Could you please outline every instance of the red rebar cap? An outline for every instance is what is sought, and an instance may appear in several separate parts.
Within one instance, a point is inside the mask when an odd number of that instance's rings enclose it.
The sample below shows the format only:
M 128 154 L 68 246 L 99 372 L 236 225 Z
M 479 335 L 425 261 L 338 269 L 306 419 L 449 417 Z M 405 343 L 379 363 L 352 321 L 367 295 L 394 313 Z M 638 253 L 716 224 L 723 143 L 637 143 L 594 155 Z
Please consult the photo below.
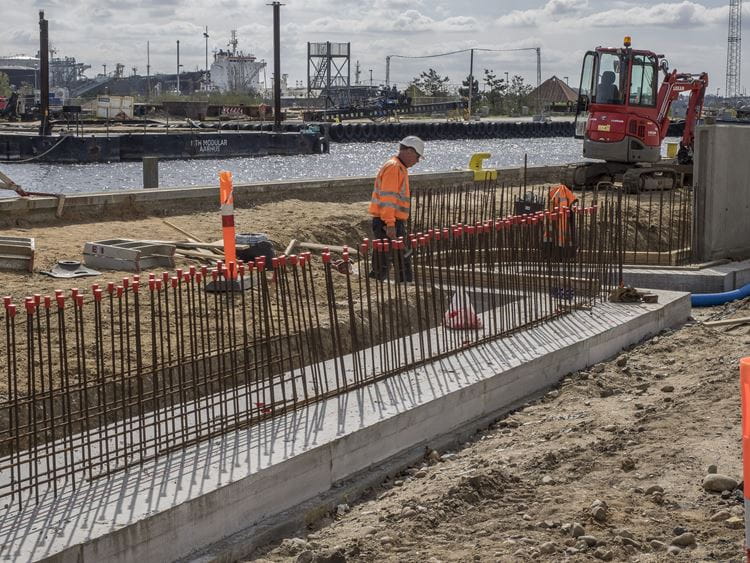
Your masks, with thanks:
M 123 286 L 119 286 L 119 284 L 116 289 L 117 289 L 117 297 L 120 298 L 122 297 L 124 289 Z
M 162 274 L 162 279 L 164 283 L 168 282 L 168 281 L 170 277 L 170 273 L 166 271 L 165 270 Z
M 171 287 L 173 288 L 177 288 L 179 281 L 179 279 L 175 276 L 174 276 L 170 278 L 171 283 Z
M 129 287 L 130 279 L 126 277 L 122 279 L 122 285 L 124 289 L 127 289 Z
M 196 268 L 194 265 L 190 265 L 189 268 L 189 273 L 191 277 L 194 277 L 196 273 Z
M 34 294 L 34 297 L 33 295 L 35 305 L 40 305 L 41 301 L 41 295 L 39 294 Z
M 288 258 L 289 264 L 294 267 L 296 267 L 299 261 L 299 259 L 297 255 L 289 255 Z
M 26 300 L 25 305 L 26 311 L 28 315 L 33 315 L 35 311 L 36 307 L 36 306 L 33 301 L 34 300 Z
M 80 308 L 82 308 L 83 304 L 83 295 L 77 295 L 75 299 L 75 304 Z
M 12 302 L 12 297 L 10 296 L 4 296 L 3 298 L 3 302 L 6 309 Z
M 102 297 L 102 290 L 97 288 L 93 290 L 93 292 L 94 300 L 98 302 L 101 301 Z M 153 280 L 149 280 L 149 285 L 153 284 Z
M 324 264 L 326 264 L 330 263 L 331 257 L 329 252 L 325 251 L 322 254 L 322 259 Z
M 57 295 L 56 298 L 56 302 L 59 309 L 64 309 L 65 303 L 65 296 L 63 295 Z
M 195 279 L 196 283 L 200 283 L 203 277 L 201 273 L 202 272 L 196 272 L 195 277 Z
M 44 305 L 45 309 L 49 309 L 51 306 L 51 298 L 49 295 L 45 295 L 44 298 Z
M 7 314 L 13 319 L 16 315 L 16 306 L 12 304 L 9 304 L 6 309 L 7 309 Z
M 78 295 L 79 291 L 79 289 L 77 288 L 71 288 L 71 297 L 74 298 Z
M 132 278 L 133 282 L 139 282 L 140 280 L 140 276 L 136 274 L 137 275 L 133 275 Z
M 115 285 L 114 282 L 108 282 L 107 289 L 108 293 L 112 294 L 113 293 L 115 289 Z
M 155 273 L 151 272 L 148 275 L 148 279 L 150 280 L 154 280 L 155 278 Z
M 342 254 L 342 258 L 345 263 L 348 263 L 349 261 L 349 254 L 348 250 L 345 250 Z
M 140 284 L 139 281 L 134 281 L 132 285 L 132 292 L 134 293 L 138 293 L 139 291 Z
M 149 279 L 148 282 L 148 286 L 150 291 L 153 292 L 156 288 L 156 280 L 154 279 Z
M 156 280 L 156 287 L 157 291 L 161 290 L 163 285 L 161 280 Z

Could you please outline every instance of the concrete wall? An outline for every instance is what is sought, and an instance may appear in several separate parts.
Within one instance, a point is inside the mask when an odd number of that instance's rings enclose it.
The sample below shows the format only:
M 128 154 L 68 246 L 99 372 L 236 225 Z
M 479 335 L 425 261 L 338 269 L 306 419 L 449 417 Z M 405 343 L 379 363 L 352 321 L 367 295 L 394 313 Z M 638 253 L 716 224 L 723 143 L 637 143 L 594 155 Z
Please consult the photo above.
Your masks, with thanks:
M 746 258 L 750 256 L 750 125 L 736 124 L 712 124 L 699 127 L 697 131 L 694 171 L 694 180 L 696 203 L 693 230 L 693 259 L 698 262 L 724 258 Z
M 0 228 L 48 224 L 61 224 L 92 220 L 120 219 L 143 215 L 167 216 L 206 210 L 218 210 L 218 181 L 216 186 L 203 187 L 143 189 L 102 193 L 72 194 L 66 197 L 62 219 L 55 218 L 57 199 L 44 197 L 0 199 Z M 235 206 L 244 207 L 292 198 L 300 200 L 353 202 L 369 200 L 373 182 L 371 177 L 340 178 L 262 182 L 236 185 L 234 194 Z M 473 182 L 473 173 L 466 171 L 419 173 L 411 175 L 411 185 L 413 189 L 429 187 L 453 186 Z M 527 168 L 527 183 L 543 183 L 558 182 L 560 173 L 560 166 Z M 500 169 L 499 182 L 518 185 L 523 179 L 523 168 Z

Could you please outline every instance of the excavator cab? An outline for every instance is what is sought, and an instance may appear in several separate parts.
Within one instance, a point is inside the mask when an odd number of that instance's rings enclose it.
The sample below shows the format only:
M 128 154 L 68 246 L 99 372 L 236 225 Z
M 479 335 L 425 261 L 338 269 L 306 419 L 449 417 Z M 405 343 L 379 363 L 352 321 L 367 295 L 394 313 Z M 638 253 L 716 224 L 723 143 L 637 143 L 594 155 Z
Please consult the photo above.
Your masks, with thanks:
M 585 54 L 582 70 L 576 119 L 576 137 L 584 139 L 584 157 L 622 163 L 656 162 L 660 160 L 661 137 L 657 120 L 657 100 L 659 56 L 649 51 L 635 51 L 630 48 L 630 39 L 626 37 L 624 48 L 598 48 Z

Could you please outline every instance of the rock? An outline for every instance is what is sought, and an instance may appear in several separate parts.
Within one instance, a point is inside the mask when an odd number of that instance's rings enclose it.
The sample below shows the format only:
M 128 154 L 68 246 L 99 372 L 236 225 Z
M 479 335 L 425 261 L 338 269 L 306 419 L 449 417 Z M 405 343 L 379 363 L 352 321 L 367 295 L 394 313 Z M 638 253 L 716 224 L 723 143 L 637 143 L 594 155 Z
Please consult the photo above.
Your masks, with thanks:
M 389 536 L 381 536 L 383 537 L 379 538 L 380 543 L 384 545 L 393 543 L 393 538 Z
M 421 471 L 417 471 L 414 475 L 415 478 L 423 478 L 427 476 L 427 472 L 423 470 L 419 470 Z
M 553 390 L 547 393 L 547 397 L 553 399 L 558 398 L 560 394 L 559 390 Z
M 654 551 L 664 551 L 667 549 L 667 545 L 663 542 L 656 540 L 652 540 L 648 543 Z
M 612 552 L 601 547 L 599 547 L 594 551 L 593 556 L 596 558 L 605 561 L 610 561 L 614 558 Z
M 686 532 L 672 539 L 671 544 L 674 546 L 685 547 L 693 546 L 697 543 L 693 534 L 689 532 Z
M 554 542 L 549 541 L 542 544 L 539 548 L 541 553 L 546 554 L 551 554 L 559 550 L 559 546 Z
M 674 545 L 670 545 L 667 549 L 667 553 L 671 555 L 677 555 L 681 553 L 682 549 L 679 547 Z
M 712 464 L 708 466 L 707 473 L 710 474 L 716 474 L 718 470 L 717 466 L 718 465 Z
M 710 516 L 709 520 L 713 522 L 724 521 L 729 519 L 731 515 L 731 513 L 727 510 L 721 510 Z
M 348 504 L 343 503 L 336 506 L 336 514 L 338 517 L 342 517 L 348 512 L 349 512 L 350 508 Z
M 337 546 L 327 550 L 316 553 L 314 559 L 315 563 L 346 563 L 346 558 L 343 549 Z
M 621 368 L 626 366 L 628 361 L 628 360 L 627 356 L 623 355 L 616 360 L 616 366 Z
M 430 450 L 430 451 L 427 457 L 428 457 L 428 461 L 432 463 L 437 463 L 441 461 L 442 459 L 439 453 L 435 450 Z
M 615 531 L 616 535 L 625 538 L 634 539 L 634 535 L 629 531 L 626 529 L 619 529 Z
M 585 542 L 587 546 L 592 547 L 597 546 L 598 542 L 597 538 L 593 536 L 583 535 L 577 538 L 579 539 L 577 540 Z
M 687 530 L 687 529 L 682 526 L 677 526 L 673 528 L 672 532 L 674 536 L 678 536 L 688 531 Z
M 598 522 L 602 522 L 606 521 L 608 509 L 606 503 L 597 499 L 592 505 L 590 511 L 592 517 Z
M 639 542 L 634 539 L 626 537 L 620 537 L 621 541 L 623 545 L 632 547 L 636 549 L 640 550 L 641 546 Z
M 310 544 L 303 539 L 294 537 L 296 538 L 288 538 L 283 540 L 278 548 L 279 552 L 285 555 L 292 556 L 296 555 L 303 551 L 311 548 Z
M 295 560 L 295 563 L 310 563 L 314 560 L 314 555 L 313 551 L 308 549 L 308 550 L 303 551 L 299 554 Z
M 622 460 L 621 465 L 621 469 L 626 472 L 628 472 L 634 470 L 636 466 L 635 461 L 631 458 L 627 457 Z
M 403 486 L 404 482 L 403 480 L 395 480 L 393 484 L 395 487 L 399 487 Z
M 725 525 L 731 529 L 743 529 L 745 525 L 744 519 L 736 516 L 732 516 L 725 521 Z
M 602 430 L 608 432 L 613 432 L 617 431 L 617 425 L 613 424 L 611 424 L 603 427 Z
M 553 485 L 556 483 L 555 482 L 554 478 L 548 475 L 546 475 L 541 479 L 542 484 L 549 485 Z
M 414 516 L 416 513 L 416 511 L 410 507 L 407 506 L 402 509 L 401 516 L 403 518 L 408 518 Z
M 736 480 L 728 476 L 716 473 L 712 473 L 705 476 L 702 483 L 703 488 L 707 491 L 716 492 L 721 492 L 727 490 L 731 491 L 737 487 L 738 483 Z
M 585 535 L 585 530 L 583 526 L 581 524 L 577 523 L 573 523 L 573 524 L 570 531 L 572 537 L 575 538 Z
M 670 385 L 666 385 L 662 387 L 661 386 L 661 391 L 665 393 L 670 393 L 674 391 L 674 386 Z
M 651 485 L 645 490 L 645 494 L 647 495 L 651 495 L 655 492 L 658 492 L 663 493 L 664 491 L 663 487 L 662 487 L 658 485 Z

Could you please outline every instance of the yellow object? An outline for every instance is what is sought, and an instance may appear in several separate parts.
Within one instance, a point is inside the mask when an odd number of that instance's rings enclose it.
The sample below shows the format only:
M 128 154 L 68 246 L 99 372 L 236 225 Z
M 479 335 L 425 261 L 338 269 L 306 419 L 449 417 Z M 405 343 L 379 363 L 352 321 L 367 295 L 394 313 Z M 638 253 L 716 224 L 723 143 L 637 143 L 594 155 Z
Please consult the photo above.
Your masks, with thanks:
M 671 159 L 676 158 L 678 151 L 679 147 L 679 143 L 675 142 L 668 142 L 666 148 L 666 156 Z
M 597 127 L 598 131 L 609 132 L 611 128 L 610 124 L 603 125 L 601 124 Z
M 631 36 L 625 36 L 624 39 L 624 46 L 626 47 L 630 47 L 631 45 Z
M 491 156 L 491 154 L 486 152 L 474 153 L 471 157 L 469 163 L 469 170 L 474 171 L 474 181 L 496 180 L 498 176 L 498 173 L 496 169 L 487 169 L 483 168 L 483 162 Z

